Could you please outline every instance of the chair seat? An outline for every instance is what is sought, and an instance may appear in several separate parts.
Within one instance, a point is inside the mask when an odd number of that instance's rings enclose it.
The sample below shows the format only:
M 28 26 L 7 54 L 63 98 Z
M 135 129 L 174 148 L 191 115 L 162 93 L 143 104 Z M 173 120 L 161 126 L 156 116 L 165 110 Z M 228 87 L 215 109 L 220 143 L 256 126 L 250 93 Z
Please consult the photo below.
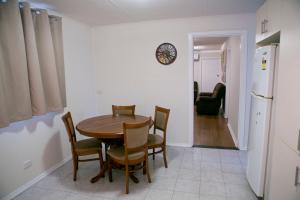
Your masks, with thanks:
M 76 142 L 75 147 L 76 151 L 79 155 L 83 155 L 92 153 L 93 152 L 97 153 L 100 150 L 101 140 L 100 140 L 96 138 L 89 138 L 91 139 L 87 139 L 81 140 Z
M 125 161 L 125 150 L 123 146 L 119 147 L 117 147 L 109 149 L 107 153 L 112 159 L 120 161 Z M 146 155 L 145 154 L 144 152 L 137 152 L 133 153 L 129 153 L 128 156 L 129 161 L 132 160 L 137 160 L 142 158 Z
M 157 146 L 162 145 L 163 143 L 163 137 L 159 136 L 161 135 L 153 134 L 149 134 L 148 137 L 148 147 Z

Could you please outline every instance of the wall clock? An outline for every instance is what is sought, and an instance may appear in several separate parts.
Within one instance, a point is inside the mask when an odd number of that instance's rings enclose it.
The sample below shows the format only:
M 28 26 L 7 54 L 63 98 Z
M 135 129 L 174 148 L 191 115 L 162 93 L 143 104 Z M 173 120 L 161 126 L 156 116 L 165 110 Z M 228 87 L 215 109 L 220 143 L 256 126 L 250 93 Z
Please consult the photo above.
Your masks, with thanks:
M 177 51 L 174 45 L 173 45 L 169 43 L 163 43 L 157 47 L 156 52 L 156 58 L 158 61 L 160 63 L 164 65 L 168 65 L 174 62 L 177 56 Z

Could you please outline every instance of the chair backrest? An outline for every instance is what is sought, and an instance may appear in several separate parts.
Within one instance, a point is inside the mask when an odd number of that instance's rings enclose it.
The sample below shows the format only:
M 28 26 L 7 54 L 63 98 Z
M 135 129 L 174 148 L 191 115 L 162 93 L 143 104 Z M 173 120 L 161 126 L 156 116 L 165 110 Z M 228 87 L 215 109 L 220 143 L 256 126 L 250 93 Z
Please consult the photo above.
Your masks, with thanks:
M 196 81 L 194 81 L 194 92 L 197 92 L 198 94 L 199 89 L 198 82 Z
M 155 106 L 154 126 L 154 134 L 155 134 L 157 129 L 163 131 L 163 135 L 164 143 L 166 142 L 166 134 L 168 121 L 169 117 L 170 109 L 162 108 L 164 107 Z
M 128 153 L 132 152 L 145 151 L 143 150 L 147 149 L 147 145 L 149 130 L 150 125 L 151 121 L 151 116 L 147 121 L 139 123 L 132 124 L 130 123 L 123 123 L 124 142 L 125 150 L 125 156 L 128 156 Z
M 76 141 L 76 136 L 74 127 L 72 117 L 70 112 L 67 112 L 66 114 L 62 116 L 62 119 L 66 128 L 72 148 L 73 149 L 77 140 Z
M 113 116 L 127 115 L 131 115 L 134 116 L 135 114 L 135 105 L 123 106 L 112 105 L 112 108 Z
M 215 87 L 213 92 L 212 97 L 215 98 L 221 99 L 221 98 L 225 97 L 225 92 L 226 88 L 224 84 L 220 83 L 217 83 Z

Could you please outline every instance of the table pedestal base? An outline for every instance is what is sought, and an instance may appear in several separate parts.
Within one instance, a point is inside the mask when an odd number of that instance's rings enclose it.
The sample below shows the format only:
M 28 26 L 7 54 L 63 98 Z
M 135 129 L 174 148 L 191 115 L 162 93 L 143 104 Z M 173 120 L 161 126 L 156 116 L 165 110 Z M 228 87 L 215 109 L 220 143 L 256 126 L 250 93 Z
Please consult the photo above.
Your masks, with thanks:
M 100 178 L 104 178 L 105 176 L 105 172 L 107 169 L 106 165 L 104 163 L 104 167 L 102 168 L 101 169 L 99 173 L 89 181 L 92 183 L 97 183 L 95 182 L 99 181 Z M 129 176 L 131 180 L 135 183 L 139 183 L 139 181 L 137 177 L 133 175 L 135 174 L 131 173 L 130 172 Z
M 105 170 L 103 169 L 101 169 L 99 173 L 89 181 L 92 183 L 96 183 L 94 182 L 100 181 L 98 180 L 102 177 L 105 177 Z

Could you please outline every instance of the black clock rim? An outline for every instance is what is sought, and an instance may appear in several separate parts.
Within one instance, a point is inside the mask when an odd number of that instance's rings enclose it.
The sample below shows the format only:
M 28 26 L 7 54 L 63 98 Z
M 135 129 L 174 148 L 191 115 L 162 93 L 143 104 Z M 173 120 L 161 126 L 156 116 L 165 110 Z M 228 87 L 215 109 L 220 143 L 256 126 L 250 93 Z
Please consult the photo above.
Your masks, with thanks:
M 161 64 L 166 65 L 170 65 L 171 64 L 176 60 L 177 56 L 177 50 L 175 46 L 173 44 L 166 42 L 167 43 L 163 43 L 158 46 L 156 50 L 156 53 L 155 53 L 157 61 Z M 171 45 L 173 48 L 175 52 L 175 54 L 174 59 L 173 59 L 168 63 L 162 63 L 158 58 L 158 49 L 162 46 L 164 45 Z

